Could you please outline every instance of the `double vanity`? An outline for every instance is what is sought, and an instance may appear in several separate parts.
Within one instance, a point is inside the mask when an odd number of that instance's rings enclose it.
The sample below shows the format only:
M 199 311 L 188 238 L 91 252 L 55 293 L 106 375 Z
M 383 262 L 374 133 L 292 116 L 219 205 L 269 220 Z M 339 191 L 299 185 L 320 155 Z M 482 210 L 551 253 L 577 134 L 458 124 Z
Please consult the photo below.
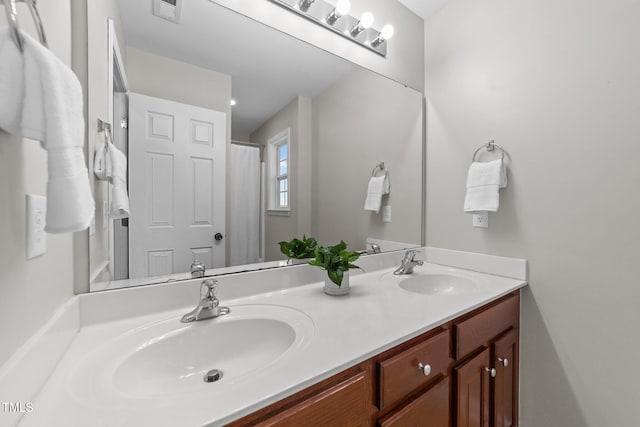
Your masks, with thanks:
M 363 257 L 360 264 L 364 271 L 352 273 L 350 295 L 330 297 L 322 293 L 322 271 L 306 265 L 218 277 L 217 299 L 230 311 L 218 317 L 196 320 L 193 308 L 213 291 L 208 285 L 200 295 L 201 280 L 77 296 L 78 328 L 69 346 L 33 402 L 35 410 L 22 418 L 20 425 L 164 425 L 168 426 L 233 425 L 363 425 L 402 426 L 420 420 L 434 426 L 448 426 L 453 418 L 457 425 L 503 425 L 499 419 L 516 423 L 518 361 L 519 289 L 526 285 L 526 261 L 424 247 L 415 258 L 427 261 L 411 274 L 393 275 L 405 253 L 395 252 Z

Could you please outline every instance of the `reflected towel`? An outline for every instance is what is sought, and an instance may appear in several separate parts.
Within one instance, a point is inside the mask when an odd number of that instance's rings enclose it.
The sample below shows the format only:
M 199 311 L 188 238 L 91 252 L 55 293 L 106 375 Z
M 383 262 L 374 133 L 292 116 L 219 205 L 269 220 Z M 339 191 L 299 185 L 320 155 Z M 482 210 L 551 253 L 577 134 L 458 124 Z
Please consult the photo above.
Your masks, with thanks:
M 369 182 L 367 192 L 367 194 L 363 210 L 372 211 L 379 213 L 381 206 L 383 195 L 390 194 L 390 187 L 388 175 L 386 172 L 385 175 L 380 177 L 372 177 Z
M 24 51 L 22 55 L 12 40 L 9 28 L 1 28 L 0 33 L 0 110 L 0 127 L 8 132 L 39 141 L 48 154 L 47 206 L 45 231 L 52 233 L 64 233 L 84 230 L 93 222 L 95 208 L 90 189 L 88 173 L 83 155 L 84 135 L 83 98 L 81 85 L 73 72 L 49 50 L 22 31 Z
M 469 168 L 467 183 L 466 195 L 464 205 L 464 211 L 469 213 L 484 212 L 496 212 L 499 208 L 499 189 L 507 187 L 507 174 L 506 167 L 502 159 L 498 159 L 490 162 L 473 162 Z
M 108 157 L 109 161 L 108 174 L 108 178 L 112 185 L 110 213 L 110 217 L 114 219 L 125 218 L 130 216 L 129 200 L 127 190 L 127 157 L 110 142 L 108 144 Z

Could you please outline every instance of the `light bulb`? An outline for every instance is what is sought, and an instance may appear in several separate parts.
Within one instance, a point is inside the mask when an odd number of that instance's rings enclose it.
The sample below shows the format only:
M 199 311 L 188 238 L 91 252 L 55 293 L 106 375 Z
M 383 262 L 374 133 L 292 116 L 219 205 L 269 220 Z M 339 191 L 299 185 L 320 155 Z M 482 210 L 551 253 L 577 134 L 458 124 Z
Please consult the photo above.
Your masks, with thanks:
M 382 29 L 380 35 L 382 39 L 387 40 L 391 39 L 393 36 L 395 31 L 393 26 L 389 24 L 386 24 Z
M 364 29 L 370 28 L 373 24 L 374 20 L 374 15 L 370 12 L 364 12 L 361 17 L 360 20 L 359 25 Z
M 232 98 L 230 101 L 230 105 L 233 106 L 237 105 L 237 101 L 236 100 Z
M 348 0 L 338 0 L 338 1 L 335 8 L 336 13 L 340 16 L 343 16 L 349 13 L 351 6 L 350 1 Z

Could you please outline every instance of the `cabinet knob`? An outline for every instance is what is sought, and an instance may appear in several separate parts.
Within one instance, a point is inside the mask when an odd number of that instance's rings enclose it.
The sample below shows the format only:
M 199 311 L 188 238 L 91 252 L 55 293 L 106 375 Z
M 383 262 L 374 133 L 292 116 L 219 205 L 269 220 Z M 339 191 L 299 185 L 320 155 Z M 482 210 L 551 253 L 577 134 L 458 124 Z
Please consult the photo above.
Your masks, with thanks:
M 497 372 L 495 368 L 491 368 L 485 367 L 485 370 L 488 374 L 489 373 L 492 378 L 496 377 Z
M 503 358 L 505 359 L 499 357 L 498 360 L 504 367 L 508 367 L 509 364 L 509 360 L 507 358 Z
M 430 365 L 429 364 L 425 364 L 419 363 L 418 365 L 418 369 L 426 376 L 430 375 L 432 369 Z

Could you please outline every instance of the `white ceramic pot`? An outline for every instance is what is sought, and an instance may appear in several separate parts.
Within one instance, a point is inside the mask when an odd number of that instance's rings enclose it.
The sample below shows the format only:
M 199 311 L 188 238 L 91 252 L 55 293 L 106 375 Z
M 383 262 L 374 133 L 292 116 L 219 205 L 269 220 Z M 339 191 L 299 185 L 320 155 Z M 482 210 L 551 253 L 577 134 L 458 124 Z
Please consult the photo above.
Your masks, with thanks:
M 344 273 L 343 280 L 341 286 L 337 285 L 330 280 L 328 276 L 325 277 L 325 283 L 323 289 L 324 293 L 329 295 L 336 296 L 347 295 L 350 291 L 349 273 L 348 271 Z

